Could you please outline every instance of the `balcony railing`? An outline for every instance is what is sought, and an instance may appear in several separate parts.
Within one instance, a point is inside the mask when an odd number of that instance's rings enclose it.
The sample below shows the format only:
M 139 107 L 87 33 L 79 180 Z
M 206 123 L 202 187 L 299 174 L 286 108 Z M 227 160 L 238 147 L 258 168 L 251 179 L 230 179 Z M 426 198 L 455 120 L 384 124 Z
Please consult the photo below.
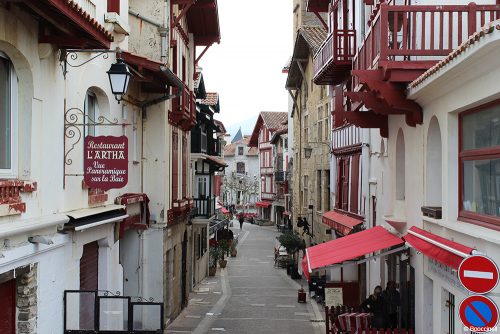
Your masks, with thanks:
M 172 110 L 169 116 L 170 121 L 174 124 L 180 127 L 185 131 L 189 130 L 197 123 L 196 116 L 196 112 L 195 97 L 194 93 L 190 91 L 186 86 L 178 97 L 172 99 Z M 176 93 L 176 88 L 174 88 L 174 93 Z
M 338 84 L 344 80 L 349 74 L 352 67 L 352 61 L 356 52 L 356 30 L 335 30 L 327 37 L 314 57 L 314 76 L 313 81 L 317 84 L 321 85 Z
M 270 201 L 274 200 L 275 196 L 275 194 L 273 193 L 261 193 L 261 199 L 264 200 L 272 200 Z
M 215 197 L 210 197 L 208 198 L 194 198 L 194 207 L 197 208 L 197 213 L 193 216 L 198 217 L 209 218 L 213 216 L 215 213 Z
M 412 68 L 430 68 L 434 63 L 454 50 L 471 35 L 487 23 L 500 18 L 500 5 L 477 5 L 473 3 L 467 5 L 441 5 L 437 6 L 427 5 L 392 5 L 382 4 L 367 33 L 364 41 L 353 60 L 353 70 L 360 70 L 376 69 L 383 66 L 389 66 L 404 68 L 404 62 L 413 62 Z M 354 76 L 353 87 L 357 87 L 359 83 L 358 79 Z
M 284 171 L 276 171 L 274 175 L 274 181 L 277 182 L 285 182 L 287 179 L 287 173 Z

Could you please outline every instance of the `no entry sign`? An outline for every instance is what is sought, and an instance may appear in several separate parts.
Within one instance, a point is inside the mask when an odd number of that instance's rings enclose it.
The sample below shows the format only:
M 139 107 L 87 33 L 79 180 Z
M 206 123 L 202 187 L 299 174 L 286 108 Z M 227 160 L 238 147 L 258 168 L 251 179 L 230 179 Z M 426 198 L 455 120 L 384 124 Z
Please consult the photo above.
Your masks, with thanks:
M 488 298 L 480 295 L 468 296 L 460 305 L 459 312 L 460 318 L 463 324 L 472 332 L 481 333 L 489 332 L 498 324 L 498 309 L 495 303 Z
M 490 258 L 479 255 L 474 255 L 463 260 L 459 267 L 459 279 L 463 286 L 468 290 L 474 293 L 481 294 L 485 294 L 493 290 L 497 285 L 499 277 L 498 267 Z

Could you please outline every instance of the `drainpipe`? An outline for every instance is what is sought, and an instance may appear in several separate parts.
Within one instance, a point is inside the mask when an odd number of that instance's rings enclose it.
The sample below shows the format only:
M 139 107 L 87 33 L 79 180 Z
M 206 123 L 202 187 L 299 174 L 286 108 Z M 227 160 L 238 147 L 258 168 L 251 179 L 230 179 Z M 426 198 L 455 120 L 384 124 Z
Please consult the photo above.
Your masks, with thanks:
M 163 24 L 157 22 L 152 19 L 149 18 L 144 16 L 137 12 L 131 9 L 129 9 L 129 14 L 143 21 L 155 26 L 159 28 L 163 28 Z

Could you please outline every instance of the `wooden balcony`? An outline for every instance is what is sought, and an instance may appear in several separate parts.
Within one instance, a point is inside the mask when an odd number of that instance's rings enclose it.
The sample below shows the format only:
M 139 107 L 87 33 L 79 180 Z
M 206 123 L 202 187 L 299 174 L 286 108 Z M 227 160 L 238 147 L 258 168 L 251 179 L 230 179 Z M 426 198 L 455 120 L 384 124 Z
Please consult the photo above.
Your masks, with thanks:
M 328 12 L 328 9 L 330 1 L 328 0 L 307 0 L 306 5 L 306 10 L 309 12 Z
M 352 61 L 356 52 L 356 30 L 336 30 L 327 37 L 314 57 L 314 76 L 313 80 L 315 84 L 322 85 L 337 85 L 344 81 L 350 74 L 352 67 Z
M 207 198 L 194 198 L 194 206 L 197 210 L 195 214 L 193 215 L 196 217 L 207 218 L 207 219 L 215 215 L 215 197 L 209 197 Z
M 400 6 L 382 4 L 362 45 L 354 58 L 353 70 L 358 71 L 382 68 L 386 70 L 397 69 L 402 71 L 387 73 L 390 77 L 388 81 L 399 82 L 410 82 L 445 56 L 449 54 L 471 35 L 487 23 L 500 18 L 500 5 L 477 5 L 473 3 L 467 5 L 455 5 L 421 6 L 416 5 Z M 354 87 L 359 87 L 360 83 L 359 79 L 354 79 Z
M 352 90 L 345 92 L 352 110 L 357 112 L 363 105 L 372 113 L 382 116 L 397 114 L 405 115 L 406 123 L 410 126 L 421 124 L 423 117 L 421 107 L 413 101 L 407 99 L 404 89 L 405 85 L 414 80 L 454 50 L 471 35 L 487 23 L 500 17 L 500 5 L 477 5 L 473 3 L 467 5 L 413 5 L 405 6 L 381 4 L 362 45 L 353 59 L 352 82 Z
M 196 108 L 194 92 L 189 91 L 188 87 L 184 87 L 182 93 L 176 98 L 172 99 L 172 109 L 169 115 L 169 121 L 173 124 L 179 127 L 185 131 L 189 131 L 197 123 L 196 114 Z M 173 88 L 175 94 L 178 88 Z

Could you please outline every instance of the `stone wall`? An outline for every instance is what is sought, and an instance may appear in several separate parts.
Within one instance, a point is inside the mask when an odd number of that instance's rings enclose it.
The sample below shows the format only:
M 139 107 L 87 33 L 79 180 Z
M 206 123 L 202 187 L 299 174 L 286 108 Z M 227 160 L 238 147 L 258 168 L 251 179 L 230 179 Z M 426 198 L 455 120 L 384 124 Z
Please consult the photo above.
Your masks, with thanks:
M 23 274 L 16 278 L 16 284 L 17 288 L 16 295 L 18 312 L 17 327 L 17 333 L 22 334 L 32 334 L 37 333 L 37 318 L 38 314 L 37 309 L 37 290 L 38 286 L 37 279 L 37 265 L 35 263 L 27 273 Z

